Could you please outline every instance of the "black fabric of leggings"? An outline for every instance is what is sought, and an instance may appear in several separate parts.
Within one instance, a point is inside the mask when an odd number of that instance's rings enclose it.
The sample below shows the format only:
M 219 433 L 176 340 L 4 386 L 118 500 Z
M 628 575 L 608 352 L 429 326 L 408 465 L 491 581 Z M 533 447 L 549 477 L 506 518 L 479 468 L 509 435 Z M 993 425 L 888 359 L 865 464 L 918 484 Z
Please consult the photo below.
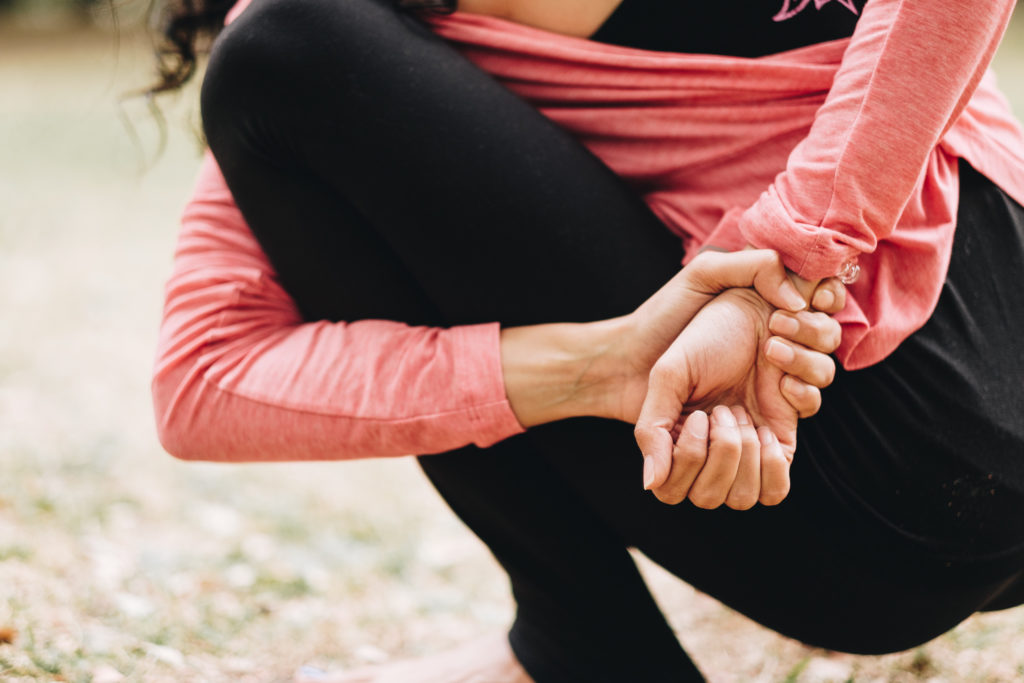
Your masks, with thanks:
M 859 372 L 840 372 L 816 417 L 801 423 L 790 497 L 780 506 L 740 512 L 665 505 L 641 489 L 641 461 L 628 424 L 584 418 L 545 425 L 481 451 L 472 447 L 419 459 L 428 476 L 458 515 L 485 541 L 508 573 L 519 609 L 509 638 L 517 655 L 536 681 L 685 681 L 701 679 L 645 587 L 626 548 L 635 547 L 684 580 L 772 629 L 815 645 L 862 654 L 905 649 L 937 636 L 979 609 L 1008 607 L 1022 601 L 1024 407 L 1020 391 L 1024 364 L 1014 342 L 1024 337 L 1024 292 L 1017 281 L 1024 270 L 1024 211 L 965 164 L 960 223 L 946 288 L 932 320 L 884 363 Z M 292 296 L 308 319 L 388 318 L 419 324 L 452 325 L 498 320 L 507 325 L 606 318 L 630 311 L 678 271 L 680 244 L 621 180 L 567 134 L 477 69 L 420 23 L 382 0 L 255 0 L 214 47 L 202 95 L 204 130 L 236 200 Z

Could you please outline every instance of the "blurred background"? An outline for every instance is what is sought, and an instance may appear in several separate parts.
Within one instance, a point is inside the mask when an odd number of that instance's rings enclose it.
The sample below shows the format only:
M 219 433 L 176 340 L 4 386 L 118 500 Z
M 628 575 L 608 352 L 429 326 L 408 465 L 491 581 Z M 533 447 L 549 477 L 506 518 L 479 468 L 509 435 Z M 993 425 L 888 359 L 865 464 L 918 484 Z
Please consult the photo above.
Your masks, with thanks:
M 340 667 L 432 652 L 510 623 L 512 608 L 504 578 L 482 545 L 461 526 L 425 482 L 413 460 L 248 466 L 181 463 L 164 454 L 155 438 L 147 389 L 165 277 L 169 274 L 178 214 L 187 198 L 200 158 L 196 89 L 161 99 L 164 132 L 142 98 L 124 97 L 152 82 L 153 64 L 146 3 L 118 4 L 114 15 L 105 0 L 0 0 L 0 676 L 3 680 L 120 681 L 285 681 L 299 664 Z M 816 651 L 775 635 L 695 592 L 638 556 L 681 639 L 714 681 L 1016 681 L 1024 679 L 1024 609 L 974 618 L 944 637 L 914 651 L 875 659 Z M 1024 111 L 1024 12 L 1020 10 L 995 67 L 1019 115 Z

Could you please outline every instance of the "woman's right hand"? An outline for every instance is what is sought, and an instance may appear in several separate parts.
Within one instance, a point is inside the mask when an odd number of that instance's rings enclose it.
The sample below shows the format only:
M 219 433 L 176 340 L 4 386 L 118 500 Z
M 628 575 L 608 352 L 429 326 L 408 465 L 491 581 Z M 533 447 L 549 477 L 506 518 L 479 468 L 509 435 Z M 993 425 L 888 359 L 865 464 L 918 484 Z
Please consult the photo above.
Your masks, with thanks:
M 840 337 L 840 326 L 824 312 L 774 312 L 773 306 L 791 310 L 806 307 L 802 298 L 796 295 L 776 254 L 766 251 L 746 251 L 730 254 L 704 253 L 628 318 L 624 366 L 629 366 L 621 392 L 621 418 L 636 424 L 637 442 L 645 456 L 644 482 L 662 502 L 677 503 L 687 498 L 700 507 L 713 508 L 723 504 L 738 509 L 781 502 L 789 490 L 788 470 L 795 450 L 797 419 L 816 413 L 820 406 L 819 388 L 829 384 L 834 373 L 834 361 L 826 355 L 837 348 Z M 809 295 L 826 313 L 837 313 L 845 304 L 845 289 L 836 279 L 822 282 Z M 667 348 L 664 340 L 674 334 Z M 715 298 L 711 294 L 729 289 Z M 773 358 L 770 351 L 783 351 Z
M 722 291 L 733 289 L 713 310 L 736 313 L 736 307 L 723 304 L 756 296 L 750 286 L 775 306 L 790 311 L 807 308 L 774 252 L 753 250 L 727 254 L 710 252 L 699 256 L 635 311 L 620 318 L 583 324 L 562 323 L 502 329 L 501 345 L 506 394 L 523 427 L 586 414 L 637 423 L 646 399 L 656 396 L 674 398 L 678 389 L 662 381 L 671 373 L 673 357 L 662 358 L 677 341 L 694 317 Z M 838 325 L 824 316 L 804 311 L 794 316 L 779 311 L 776 315 L 798 321 L 796 332 L 777 331 L 791 342 L 795 361 L 777 371 L 789 373 L 787 382 L 774 384 L 792 418 L 817 411 L 817 394 L 803 382 L 810 368 L 820 377 L 822 362 L 830 368 L 832 360 L 809 349 L 833 350 L 825 347 L 838 337 Z M 753 362 L 759 358 L 757 325 L 735 330 L 734 340 L 725 339 L 722 351 L 755 348 L 754 354 L 739 354 L 741 361 L 722 355 L 724 373 L 708 373 L 713 382 L 700 385 L 705 398 L 723 400 L 690 406 L 688 412 L 717 405 L 759 407 L 755 402 L 748 406 L 733 384 L 749 378 Z M 708 472 L 722 471 L 718 461 L 735 459 L 733 447 L 721 448 L 728 442 L 745 442 L 743 461 L 748 462 L 750 434 L 758 434 L 744 425 L 729 426 L 727 411 L 693 412 L 687 425 L 700 431 L 702 420 L 707 428 L 700 444 Z M 652 487 L 664 502 L 679 502 L 679 468 L 669 477 L 673 441 L 679 436 L 684 414 L 678 410 L 662 433 L 669 447 Z M 828 291 L 837 303 L 832 312 L 841 308 L 845 293 L 839 281 L 826 281 L 817 291 Z M 761 429 L 767 460 L 775 458 L 780 442 Z M 711 315 L 703 315 L 701 329 L 724 332 Z M 690 333 L 683 353 L 697 351 L 693 338 L 713 338 Z M 749 507 L 744 496 L 732 495 L 725 504 Z M 699 505 L 715 507 L 714 499 L 694 496 Z M 709 477 L 704 474 L 697 492 Z M 689 452 L 698 447 L 688 442 Z M 774 310 L 766 305 L 764 315 Z M 762 411 L 754 409 L 755 420 Z M 644 446 L 641 432 L 637 440 Z
M 774 330 L 778 336 L 793 342 L 794 362 L 781 369 L 801 381 L 810 381 L 821 365 L 820 353 L 832 353 L 838 343 L 839 327 L 825 315 L 808 310 L 806 301 L 793 284 L 776 252 L 768 250 L 747 250 L 733 253 L 703 252 L 632 313 L 624 317 L 597 324 L 613 324 L 612 343 L 605 342 L 605 351 L 594 368 L 617 383 L 605 391 L 615 403 L 609 409 L 612 417 L 635 424 L 648 393 L 650 382 L 660 374 L 668 375 L 675 360 L 661 358 L 707 304 L 728 290 L 754 290 L 742 295 L 739 291 L 730 295 L 762 300 L 767 314 L 779 309 L 772 321 L 785 319 L 797 323 L 791 330 Z M 816 304 L 829 300 L 829 305 L 818 309 L 825 314 L 834 314 L 845 306 L 845 289 L 837 278 L 821 281 L 811 295 Z M 729 341 L 727 336 L 718 340 L 725 346 Z
M 645 458 L 645 483 L 663 503 L 677 503 L 687 498 L 700 507 L 713 508 L 723 504 L 742 510 L 759 503 L 778 504 L 789 493 L 789 468 L 796 446 L 797 419 L 815 413 L 821 404 L 818 389 L 830 383 L 834 373 L 834 362 L 827 354 L 839 344 L 839 325 L 822 313 L 803 312 L 791 317 L 776 311 L 751 289 L 731 289 L 707 304 L 658 360 L 650 374 L 647 393 L 635 428 L 637 441 Z M 792 355 L 788 363 L 771 359 L 778 347 Z M 777 322 L 783 319 L 798 323 L 796 333 L 782 329 Z M 745 414 L 732 416 L 722 406 L 743 406 Z M 698 410 L 711 412 L 710 425 L 698 415 Z M 811 349 L 789 340 L 805 340 Z M 773 338 L 772 329 L 788 333 Z

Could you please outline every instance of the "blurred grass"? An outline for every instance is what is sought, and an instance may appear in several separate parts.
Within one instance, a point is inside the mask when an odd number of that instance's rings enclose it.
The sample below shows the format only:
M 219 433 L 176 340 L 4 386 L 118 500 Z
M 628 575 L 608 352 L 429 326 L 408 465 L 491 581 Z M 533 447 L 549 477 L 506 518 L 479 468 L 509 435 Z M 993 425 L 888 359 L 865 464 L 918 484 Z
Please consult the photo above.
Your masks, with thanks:
M 513 613 L 504 579 L 485 550 L 439 501 L 411 461 L 241 466 L 182 464 L 164 455 L 154 438 L 147 385 L 164 280 L 169 270 L 176 222 L 199 162 L 194 89 L 163 105 L 169 121 L 167 150 L 157 159 L 159 133 L 140 99 L 116 105 L 120 95 L 147 82 L 150 65 L 146 40 L 136 32 L 116 38 L 102 31 L 38 30 L 53 23 L 33 21 L 28 25 L 0 24 L 0 386 L 0 641 L 6 632 L 14 642 L 0 645 L 0 676 L 5 680 L 269 681 L 284 678 L 300 663 L 344 665 L 438 650 L 478 633 L 507 625 Z M 815 651 L 769 633 L 675 580 L 640 558 L 672 622 L 704 667 L 719 681 L 936 680 L 1013 681 L 1024 677 L 1024 656 L 1017 642 L 1024 620 L 1020 610 L 974 618 L 949 635 L 913 652 L 881 658 L 848 657 Z M 1024 22 L 1016 22 L 1003 47 L 996 67 L 1018 113 L 1024 113 Z M 140 141 L 130 137 L 120 116 L 129 118 Z

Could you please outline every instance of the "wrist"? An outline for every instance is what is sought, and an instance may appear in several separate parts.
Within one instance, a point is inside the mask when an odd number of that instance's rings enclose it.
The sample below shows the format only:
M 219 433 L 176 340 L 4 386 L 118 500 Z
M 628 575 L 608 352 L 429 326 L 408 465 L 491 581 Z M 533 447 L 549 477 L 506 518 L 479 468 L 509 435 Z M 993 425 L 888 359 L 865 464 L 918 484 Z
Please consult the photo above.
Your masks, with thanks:
M 616 387 L 621 376 L 615 350 L 622 323 L 619 318 L 588 323 L 562 323 L 506 328 L 501 331 L 501 355 L 507 395 L 514 413 L 524 427 L 580 416 L 617 417 L 615 406 L 617 395 Z

